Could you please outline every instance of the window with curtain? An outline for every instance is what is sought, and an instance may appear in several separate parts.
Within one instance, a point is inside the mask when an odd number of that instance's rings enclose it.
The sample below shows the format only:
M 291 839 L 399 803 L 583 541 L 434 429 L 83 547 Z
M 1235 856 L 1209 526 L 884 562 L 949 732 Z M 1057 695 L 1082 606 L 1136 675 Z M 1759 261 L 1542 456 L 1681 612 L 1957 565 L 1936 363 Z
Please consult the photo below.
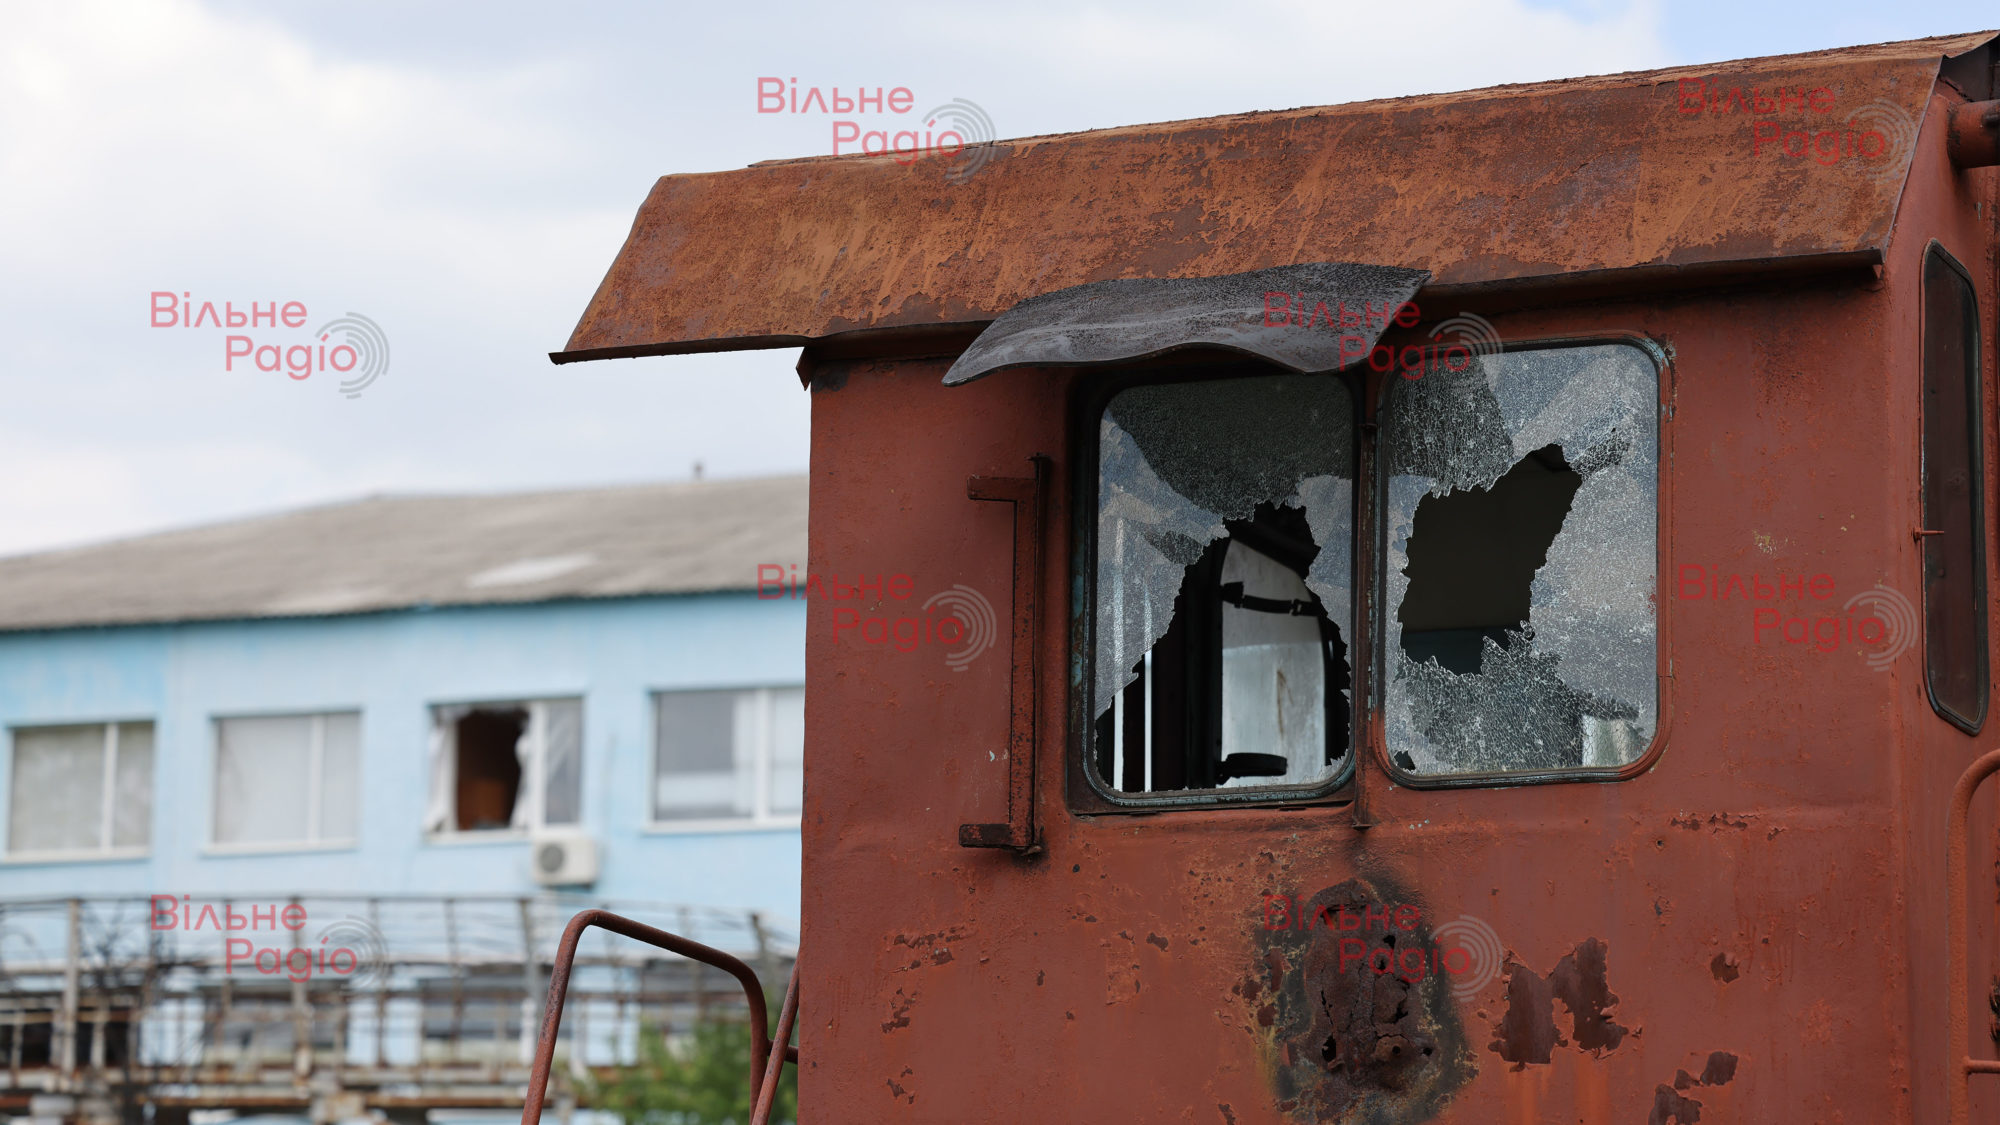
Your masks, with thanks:
M 710 820 L 787 823 L 799 816 L 802 807 L 804 720 L 802 687 L 660 692 L 655 695 L 655 764 L 651 806 L 653 822 L 661 825 Z
M 214 795 L 213 844 L 226 846 L 333 844 L 354 842 L 358 834 L 359 712 L 218 718 Z
M 434 707 L 431 749 L 431 798 L 424 827 L 431 833 L 520 830 L 580 824 L 581 814 L 583 729 L 581 699 L 546 699 Z
M 142 853 L 149 845 L 151 828 L 154 727 L 150 721 L 13 728 L 7 852 L 12 856 Z

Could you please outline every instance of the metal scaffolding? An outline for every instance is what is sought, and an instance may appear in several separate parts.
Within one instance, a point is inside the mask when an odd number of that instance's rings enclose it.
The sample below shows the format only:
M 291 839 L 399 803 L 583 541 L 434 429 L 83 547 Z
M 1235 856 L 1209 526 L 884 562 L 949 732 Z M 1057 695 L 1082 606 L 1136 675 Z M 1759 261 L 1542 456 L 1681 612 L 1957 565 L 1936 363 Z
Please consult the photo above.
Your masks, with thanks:
M 281 899 L 162 896 L 0 900 L 0 1111 L 104 1125 L 171 1125 L 202 1109 L 302 1114 L 322 1123 L 370 1115 L 417 1122 L 430 1109 L 514 1108 L 521 1105 L 555 946 L 565 922 L 579 910 L 599 906 L 736 954 L 755 966 L 769 989 L 781 991 L 796 952 L 795 932 L 758 913 L 552 895 L 534 897 L 300 896 Z M 635 1063 L 642 1034 L 682 1034 L 703 1019 L 742 1019 L 742 990 L 718 970 L 596 930 L 580 949 L 562 1030 L 562 1065 L 551 1094 L 560 1113 L 574 1104 L 574 1080 L 589 1070 Z

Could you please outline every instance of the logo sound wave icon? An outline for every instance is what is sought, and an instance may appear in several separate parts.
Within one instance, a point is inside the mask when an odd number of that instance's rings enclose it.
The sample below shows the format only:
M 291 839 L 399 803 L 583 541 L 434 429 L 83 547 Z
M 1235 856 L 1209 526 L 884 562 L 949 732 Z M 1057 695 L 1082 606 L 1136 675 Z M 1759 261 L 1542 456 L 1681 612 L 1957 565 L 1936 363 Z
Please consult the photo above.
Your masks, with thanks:
M 1441 343 L 1438 358 L 1432 360 L 1433 365 L 1442 365 L 1455 372 L 1466 370 L 1472 363 L 1457 367 L 1443 356 L 1458 348 L 1470 352 L 1473 363 L 1479 358 L 1499 354 L 1503 349 L 1500 335 L 1490 322 L 1475 314 L 1462 313 L 1437 324 L 1431 331 L 1431 337 Z
M 1884 649 L 1869 654 L 1866 659 L 1870 668 L 1878 672 L 1885 671 L 1911 647 L 1918 632 L 1917 614 L 1909 600 L 1897 590 L 1879 584 L 1873 589 L 1856 594 L 1846 602 L 1843 608 L 1850 613 L 1858 606 L 1867 607 L 1873 617 L 1883 622 L 1886 632 Z
M 928 612 L 934 606 L 941 606 L 949 615 L 965 625 L 964 648 L 946 654 L 945 663 L 955 671 L 964 672 L 971 662 L 993 645 L 997 632 L 996 617 L 991 605 L 983 595 L 971 587 L 956 585 L 927 599 L 922 608 Z
M 1871 164 L 1863 174 L 1877 182 L 1902 175 L 1915 142 L 1918 125 L 1901 106 L 1884 99 L 1879 99 L 1858 107 L 1845 124 L 1880 134 L 1885 140 L 1885 150 L 1875 154 L 1863 154 L 1862 158 Z M 1860 149 L 1862 133 L 1857 132 L 1854 143 L 1857 153 Z
M 320 930 L 316 946 L 306 947 L 313 952 L 316 965 L 323 956 L 330 962 L 334 951 L 344 949 L 352 952 L 357 960 L 350 972 L 340 973 L 337 966 L 325 976 L 346 981 L 350 988 L 371 988 L 385 982 L 388 974 L 386 942 L 379 928 L 365 919 L 349 916 L 331 922 Z
M 344 334 L 345 341 L 357 354 L 357 363 L 340 384 L 340 390 L 350 398 L 355 398 L 389 367 L 390 351 L 386 335 L 372 319 L 350 312 L 345 316 L 329 322 L 313 334 L 324 342 L 331 331 L 338 330 Z
M 948 183 L 962 184 L 984 166 L 993 155 L 995 131 L 990 118 L 980 106 L 966 99 L 955 99 L 923 115 L 927 125 L 934 125 L 942 118 L 964 139 L 963 158 L 944 176 Z
M 1451 993 L 1460 1000 L 1473 998 L 1499 974 L 1504 951 L 1496 933 L 1485 921 L 1466 914 L 1453 921 L 1439 925 L 1433 931 L 1434 944 L 1443 952 L 1440 959 L 1448 958 L 1450 950 L 1463 950 L 1467 955 L 1469 964 L 1465 970 L 1452 975 Z

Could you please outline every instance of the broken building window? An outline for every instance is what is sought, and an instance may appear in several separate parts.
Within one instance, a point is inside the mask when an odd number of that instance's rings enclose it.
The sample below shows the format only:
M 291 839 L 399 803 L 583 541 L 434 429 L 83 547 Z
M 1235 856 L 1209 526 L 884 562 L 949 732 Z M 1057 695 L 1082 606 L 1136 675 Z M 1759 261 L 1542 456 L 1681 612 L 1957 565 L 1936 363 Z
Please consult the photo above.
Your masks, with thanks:
M 431 753 L 432 790 L 425 828 L 433 833 L 537 828 L 578 824 L 581 819 L 582 701 L 570 699 L 434 707 Z
M 1347 382 L 1334 377 L 1276 376 L 1157 384 L 1127 388 L 1112 397 L 1100 417 L 1091 757 L 1099 783 L 1121 795 L 1214 792 L 1325 791 L 1344 773 L 1349 756 L 1351 561 L 1354 462 L 1352 398 Z
M 1457 373 L 1439 365 L 1390 389 L 1383 427 L 1385 490 L 1384 730 L 1387 748 L 1398 767 L 1417 776 L 1555 771 L 1626 765 L 1644 753 L 1656 728 L 1657 367 L 1643 350 L 1626 344 L 1517 351 L 1478 358 Z

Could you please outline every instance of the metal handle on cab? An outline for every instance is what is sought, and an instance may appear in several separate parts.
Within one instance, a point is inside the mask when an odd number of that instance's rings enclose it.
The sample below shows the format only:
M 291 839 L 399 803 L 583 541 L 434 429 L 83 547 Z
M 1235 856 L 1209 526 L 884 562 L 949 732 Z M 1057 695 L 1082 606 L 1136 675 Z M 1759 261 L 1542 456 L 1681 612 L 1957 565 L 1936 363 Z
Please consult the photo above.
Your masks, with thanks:
M 1007 848 L 1024 857 L 1041 851 L 1034 818 L 1040 584 L 1042 565 L 1042 545 L 1049 457 L 1033 455 L 1034 476 L 1022 478 L 970 477 L 967 495 L 974 500 L 1012 503 L 1014 512 L 1010 668 L 1010 712 L 1007 754 L 1008 797 L 1006 822 L 961 824 L 958 837 L 961 846 L 971 848 Z

